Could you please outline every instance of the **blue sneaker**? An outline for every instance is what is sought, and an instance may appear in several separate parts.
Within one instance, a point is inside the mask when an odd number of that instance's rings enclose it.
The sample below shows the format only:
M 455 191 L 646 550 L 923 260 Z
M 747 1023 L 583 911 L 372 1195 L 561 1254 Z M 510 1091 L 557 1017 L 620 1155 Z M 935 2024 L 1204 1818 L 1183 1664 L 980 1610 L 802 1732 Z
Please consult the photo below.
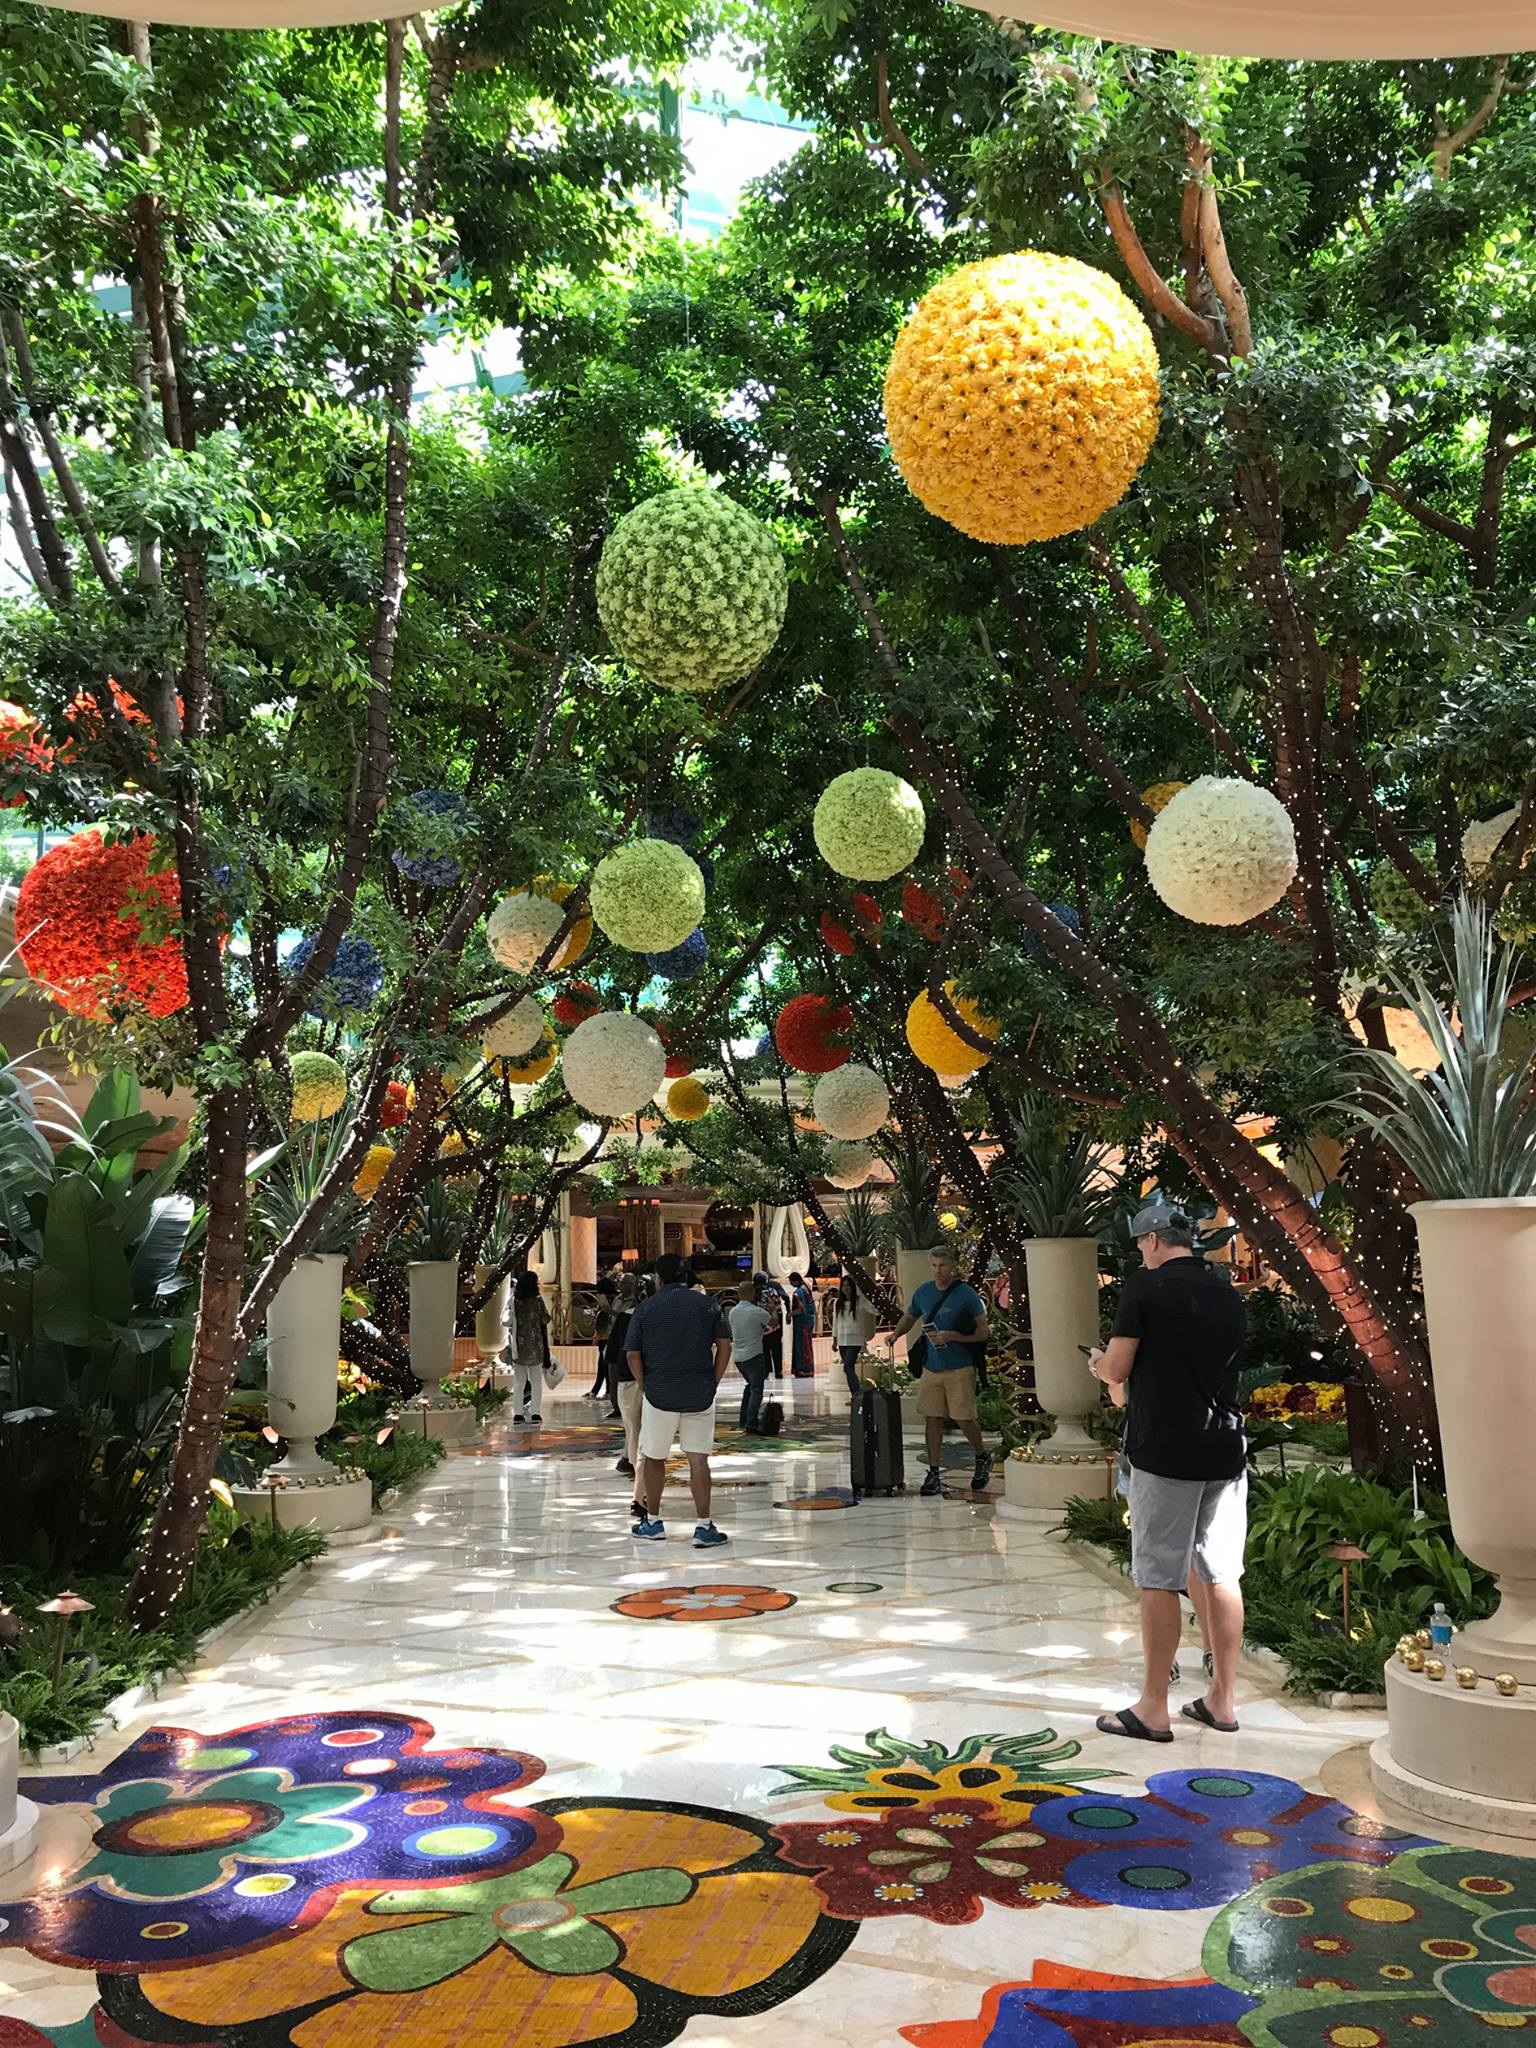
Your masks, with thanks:
M 660 1518 L 648 1518 L 643 1516 L 633 1523 L 631 1533 L 633 1537 L 651 1540 L 662 1540 L 665 1535 L 664 1521 Z
M 711 1522 L 696 1525 L 693 1538 L 694 1548 L 708 1548 L 724 1546 L 730 1539 Z

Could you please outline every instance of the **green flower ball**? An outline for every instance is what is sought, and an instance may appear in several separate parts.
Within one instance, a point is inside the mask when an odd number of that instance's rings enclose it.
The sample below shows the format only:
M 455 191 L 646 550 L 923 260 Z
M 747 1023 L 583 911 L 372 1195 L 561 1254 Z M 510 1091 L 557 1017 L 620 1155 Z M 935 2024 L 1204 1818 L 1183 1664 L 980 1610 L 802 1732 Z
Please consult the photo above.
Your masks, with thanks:
M 316 1050 L 295 1053 L 290 1061 L 292 1083 L 291 1120 L 299 1124 L 312 1123 L 336 1113 L 343 1105 L 347 1096 L 347 1083 L 344 1070 L 335 1059 Z
M 1435 915 L 1433 907 L 1427 904 L 1390 859 L 1381 859 L 1371 871 L 1368 889 L 1369 900 L 1378 917 L 1397 932 L 1410 933 L 1421 929 Z M 1435 847 L 1431 841 L 1422 841 L 1412 849 L 1422 862 L 1433 874 L 1436 864 Z
M 617 946 L 636 953 L 664 952 L 678 945 L 700 925 L 705 907 L 705 885 L 700 867 L 683 848 L 666 840 L 640 839 L 617 849 L 598 863 L 592 878 L 589 900 L 592 916 L 599 929 Z
M 782 554 L 765 525 L 733 500 L 710 488 L 686 487 L 665 491 L 634 508 L 617 523 L 604 546 L 597 573 L 596 596 L 602 623 L 617 652 L 650 682 L 680 692 L 704 692 L 748 674 L 773 646 L 783 623 L 787 597 L 787 572 Z
M 884 769 L 865 767 L 838 775 L 822 793 L 813 816 L 816 845 L 831 868 L 844 877 L 864 881 L 886 881 L 909 865 L 922 847 L 926 823 L 924 806 L 916 790 L 902 778 Z

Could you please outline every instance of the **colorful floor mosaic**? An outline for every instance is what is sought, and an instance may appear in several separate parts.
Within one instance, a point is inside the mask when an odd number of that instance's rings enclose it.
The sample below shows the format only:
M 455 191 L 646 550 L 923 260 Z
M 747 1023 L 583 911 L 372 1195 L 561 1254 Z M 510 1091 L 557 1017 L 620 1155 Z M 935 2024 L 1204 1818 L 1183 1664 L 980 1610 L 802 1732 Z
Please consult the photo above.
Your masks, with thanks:
M 543 1432 L 487 1431 L 475 1458 L 445 1461 L 395 1514 L 390 1543 L 334 1553 L 297 1578 L 94 1756 L 30 1780 L 43 1831 L 32 1866 L 0 1878 L 0 2048 L 668 2048 L 1198 2048 L 1465 2048 L 1536 2028 L 1536 1858 L 1435 1842 L 1389 1825 L 1329 1790 L 1341 1753 L 1380 1724 L 1283 1698 L 1266 1672 L 1244 1671 L 1237 1738 L 1180 1725 L 1177 1747 L 1150 1754 L 1096 1733 L 1095 1715 L 1134 1696 L 1135 1605 L 1085 1572 L 1046 1531 L 906 1495 L 829 1523 L 774 1512 L 775 1500 L 846 1495 L 841 1447 L 743 1470 L 758 1483 L 716 1506 L 733 1539 L 725 1555 L 632 1542 L 626 1481 L 588 1449 L 608 1429 Z

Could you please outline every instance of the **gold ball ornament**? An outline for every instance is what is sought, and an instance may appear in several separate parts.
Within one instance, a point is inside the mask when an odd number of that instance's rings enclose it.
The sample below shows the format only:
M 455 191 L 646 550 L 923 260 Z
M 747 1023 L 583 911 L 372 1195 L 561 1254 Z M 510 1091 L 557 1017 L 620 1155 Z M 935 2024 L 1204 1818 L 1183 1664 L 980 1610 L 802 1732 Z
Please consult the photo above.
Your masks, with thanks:
M 1426 1678 L 1436 1682 L 1443 1681 L 1446 1675 L 1447 1667 L 1444 1661 L 1437 1657 L 1425 1657 L 1422 1667 L 1423 1674 Z
M 1471 1690 L 1476 1689 L 1479 1681 L 1479 1675 L 1473 1667 L 1457 1667 L 1455 1671 L 1456 1682 L 1461 1689 Z
M 1416 1644 L 1405 1652 L 1402 1661 L 1408 1670 L 1414 1672 L 1420 1672 L 1424 1669 L 1425 1659 L 1424 1652 Z
M 1141 792 L 1141 800 L 1154 817 L 1159 814 L 1169 801 L 1188 785 L 1181 781 L 1166 781 L 1150 785 Z M 1129 828 L 1132 841 L 1139 850 L 1145 851 L 1149 827 L 1133 821 Z
M 1502 1697 L 1514 1697 L 1518 1691 L 1518 1679 L 1511 1673 L 1496 1673 L 1493 1682 L 1497 1693 Z
M 1413 1639 L 1416 1646 L 1422 1650 L 1427 1651 L 1432 1647 L 1433 1639 L 1430 1631 L 1426 1628 L 1422 1628 L 1414 1632 Z
M 951 1079 L 966 1079 L 989 1061 L 991 1052 L 979 1052 L 956 1032 L 924 989 L 911 1001 L 906 1018 L 906 1040 L 915 1058 L 934 1072 Z M 982 1012 L 974 1001 L 960 994 L 954 981 L 944 983 L 944 992 L 950 1004 L 975 1034 L 995 1042 L 1001 1029 L 998 1024 Z
M 1036 250 L 1024 250 L 961 266 L 926 293 L 897 339 L 885 381 L 884 408 L 892 454 L 910 490 L 928 510 L 979 541 L 1018 546 L 1089 527 L 1119 501 L 1141 468 L 1158 430 L 1158 357 L 1146 320 L 1111 277 L 1074 259 Z
M 666 1102 L 668 1113 L 674 1120 L 687 1122 L 698 1120 L 706 1115 L 711 1106 L 711 1098 L 702 1084 L 692 1077 L 684 1077 L 675 1081 L 668 1091 Z

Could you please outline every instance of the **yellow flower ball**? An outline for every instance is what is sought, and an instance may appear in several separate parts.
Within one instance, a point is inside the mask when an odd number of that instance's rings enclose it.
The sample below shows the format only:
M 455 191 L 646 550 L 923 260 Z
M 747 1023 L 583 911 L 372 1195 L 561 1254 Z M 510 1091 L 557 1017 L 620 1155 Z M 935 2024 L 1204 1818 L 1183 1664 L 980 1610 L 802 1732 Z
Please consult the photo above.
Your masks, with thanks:
M 584 906 L 573 924 L 565 946 L 551 964 L 551 971 L 568 968 L 581 958 L 589 946 L 593 932 L 593 921 L 589 911 Z M 560 881 L 546 875 L 535 878 L 532 891 L 562 906 L 577 885 Z
M 392 1147 L 382 1144 L 377 1144 L 370 1147 L 353 1184 L 355 1193 L 365 1201 L 371 1200 L 378 1190 L 396 1156 Z
M 1141 800 L 1155 817 L 1187 785 L 1179 781 L 1166 781 L 1151 785 L 1141 792 Z M 1130 826 L 1130 835 L 1137 848 L 1144 851 L 1147 843 L 1149 827 L 1133 821 Z
M 506 1058 L 495 1060 L 490 1063 L 503 1078 L 516 1085 L 530 1085 L 542 1079 L 551 1072 L 559 1055 L 559 1043 L 551 1026 L 546 1020 L 540 1042 L 533 1051 L 520 1059 Z
M 913 1056 L 936 1073 L 950 1076 L 968 1076 L 989 1061 L 990 1053 L 980 1053 L 954 1030 L 924 990 L 914 998 L 907 1013 L 906 1037 Z M 944 983 L 947 999 L 972 1031 L 995 1042 L 1001 1030 L 998 1024 L 983 1013 L 975 1002 L 959 993 L 954 981 Z
M 337 1113 L 347 1100 L 347 1082 L 344 1070 L 334 1058 L 316 1051 L 302 1051 L 293 1055 L 290 1062 L 291 1084 L 291 1121 L 297 1124 L 310 1124 Z
M 962 266 L 926 293 L 897 340 L 885 381 L 885 419 L 893 456 L 908 486 L 928 510 L 979 541 L 1016 545 L 1050 538 L 1091 526 L 1123 496 L 1151 449 L 1158 427 L 1158 357 L 1147 323 L 1113 278 L 1077 260 L 1031 249 Z
M 702 1084 L 692 1077 L 683 1077 L 674 1082 L 667 1094 L 667 1112 L 677 1121 L 693 1121 L 702 1118 L 711 1106 L 711 1098 Z

